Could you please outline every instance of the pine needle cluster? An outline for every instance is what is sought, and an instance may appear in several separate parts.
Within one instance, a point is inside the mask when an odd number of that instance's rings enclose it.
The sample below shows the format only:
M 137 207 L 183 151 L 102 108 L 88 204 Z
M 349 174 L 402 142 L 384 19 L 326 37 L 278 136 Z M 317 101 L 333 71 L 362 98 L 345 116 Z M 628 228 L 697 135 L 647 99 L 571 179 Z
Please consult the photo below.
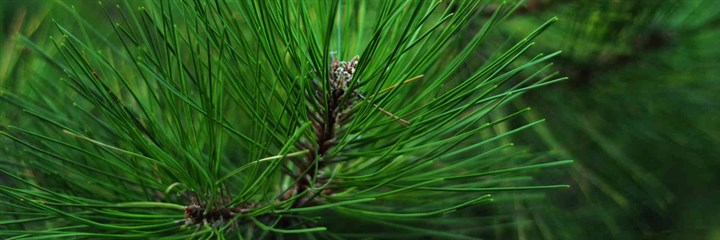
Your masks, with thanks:
M 504 138 L 543 121 L 508 125 L 530 109 L 506 112 L 504 105 L 524 93 L 565 79 L 549 72 L 549 60 L 560 52 L 523 57 L 534 44 L 532 40 L 557 20 L 552 18 L 517 42 L 505 44 L 489 55 L 482 55 L 483 42 L 518 6 L 497 5 L 488 17 L 480 1 L 215 1 L 193 1 L 101 2 L 93 13 L 82 13 L 74 6 L 57 3 L 71 18 L 52 21 L 54 35 L 46 42 L 19 37 L 18 41 L 34 52 L 37 75 L 2 93 L 2 112 L 15 112 L 2 127 L 3 143 L 10 147 L 2 149 L 0 236 L 19 239 L 66 238 L 262 239 L 283 238 L 329 239 L 387 237 L 387 229 L 402 231 L 405 237 L 470 238 L 482 236 L 482 228 L 477 228 L 483 217 L 451 213 L 494 201 L 491 192 L 567 188 L 563 185 L 535 183 L 531 176 L 542 169 L 572 163 L 526 153 Z M 362 221 L 365 231 L 346 226 L 352 221 Z M 104 23 L 87 17 L 95 13 L 104 14 Z M 470 42 L 458 35 L 471 32 Z M 482 25 L 469 24 L 482 18 Z

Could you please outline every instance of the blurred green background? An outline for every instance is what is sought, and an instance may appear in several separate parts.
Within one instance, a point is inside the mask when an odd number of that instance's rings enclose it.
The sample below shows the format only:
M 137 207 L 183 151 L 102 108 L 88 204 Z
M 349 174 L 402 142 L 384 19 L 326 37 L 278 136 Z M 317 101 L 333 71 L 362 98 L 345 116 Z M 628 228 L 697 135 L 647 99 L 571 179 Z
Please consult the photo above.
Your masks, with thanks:
M 546 178 L 571 184 L 570 190 L 550 191 L 543 200 L 525 202 L 501 210 L 514 211 L 522 209 L 530 223 L 496 237 L 507 239 L 720 239 L 720 106 L 720 0 L 638 0 L 634 1 L 600 0 L 592 1 L 530 0 L 502 25 L 484 54 L 477 56 L 478 61 L 486 59 L 496 47 L 513 42 L 551 17 L 558 16 L 561 20 L 537 39 L 534 51 L 541 52 L 564 51 L 555 61 L 555 69 L 570 80 L 526 95 L 517 101 L 517 107 L 532 106 L 534 110 L 528 120 L 545 118 L 547 123 L 515 136 L 514 141 L 537 151 L 549 151 L 558 158 L 577 160 L 566 172 L 548 172 Z M 48 36 L 58 33 L 52 29 L 52 21 L 77 21 L 68 11 L 76 11 L 88 19 L 104 19 L 91 3 L 77 5 L 77 9 L 69 9 L 49 1 L 23 1 L 3 0 L 0 6 L 0 91 L 32 91 L 22 84 L 23 79 L 40 77 L 36 74 L 46 67 L 28 41 L 50 50 Z M 12 122 L 15 114 L 4 111 L 0 123 Z M 495 1 L 491 1 L 485 10 L 490 16 Z M 481 25 L 485 18 L 477 18 L 477 24 Z
M 572 190 L 551 194 L 544 205 L 535 205 L 535 213 L 543 219 L 545 226 L 537 227 L 545 238 L 574 239 L 720 239 L 720 154 L 720 46 L 720 1 L 713 0 L 619 1 L 571 1 L 531 0 L 505 27 L 506 36 L 513 37 L 515 32 L 531 29 L 533 25 L 552 16 L 558 16 L 561 20 L 535 42 L 541 51 L 560 49 L 564 52 L 555 62 L 560 74 L 570 77 L 570 81 L 527 95 L 522 101 L 536 109 L 534 117 L 547 119 L 546 124 L 523 136 L 522 142 L 539 149 L 550 148 L 555 154 L 577 160 L 571 171 Z

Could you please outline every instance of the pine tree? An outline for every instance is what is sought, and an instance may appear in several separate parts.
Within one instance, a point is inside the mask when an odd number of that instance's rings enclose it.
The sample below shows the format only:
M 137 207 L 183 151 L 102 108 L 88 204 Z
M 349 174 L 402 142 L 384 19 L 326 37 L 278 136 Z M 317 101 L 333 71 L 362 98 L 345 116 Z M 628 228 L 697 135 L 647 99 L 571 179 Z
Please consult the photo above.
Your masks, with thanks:
M 506 105 L 526 92 L 566 79 L 550 71 L 549 60 L 560 53 L 528 55 L 536 37 L 557 20 L 553 17 L 524 33 L 522 39 L 490 49 L 486 43 L 520 5 L 498 4 L 486 9 L 479 1 L 220 1 L 161 1 L 104 3 L 76 7 L 58 2 L 49 41 L 19 36 L 16 41 L 32 51 L 32 59 L 24 59 L 25 68 L 35 73 L 2 88 L 3 136 L 0 235 L 10 238 L 127 238 L 200 239 L 233 238 L 247 239 L 300 238 L 314 239 L 369 238 L 474 238 L 486 235 L 493 222 L 505 221 L 503 215 L 477 215 L 478 206 L 494 201 L 510 203 L 533 195 L 493 197 L 494 192 L 564 188 L 568 185 L 535 181 L 531 177 L 541 170 L 572 163 L 512 146 L 508 136 L 541 123 L 542 119 L 515 125 L 529 109 L 510 110 Z

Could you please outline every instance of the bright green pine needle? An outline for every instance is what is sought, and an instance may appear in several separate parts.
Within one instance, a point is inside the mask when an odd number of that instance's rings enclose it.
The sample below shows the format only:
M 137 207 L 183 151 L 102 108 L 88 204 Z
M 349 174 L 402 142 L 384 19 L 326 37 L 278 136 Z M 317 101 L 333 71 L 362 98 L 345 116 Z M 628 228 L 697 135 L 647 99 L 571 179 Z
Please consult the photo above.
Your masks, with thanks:
M 500 4 L 486 17 L 482 1 L 276 1 L 112 1 L 88 5 L 83 2 L 50 2 L 55 20 L 46 24 L 51 38 L 42 41 L 24 36 L 18 41 L 37 54 L 29 61 L 39 73 L 18 88 L 5 88 L 0 78 L 2 114 L 13 112 L 0 123 L 3 147 L 1 184 L 0 237 L 27 239 L 69 238 L 266 239 L 283 238 L 283 233 L 310 239 L 341 238 L 343 230 L 329 227 L 336 219 L 377 218 L 374 223 L 438 237 L 474 238 L 477 232 L 443 232 L 459 216 L 481 209 L 472 207 L 493 202 L 491 195 L 476 196 L 475 192 L 515 192 L 569 187 L 535 181 L 533 176 L 545 168 L 566 165 L 573 161 L 551 161 L 515 147 L 505 139 L 542 121 L 523 123 L 519 117 L 530 109 L 511 110 L 505 104 L 525 93 L 566 79 L 551 73 L 549 61 L 560 52 L 527 58 L 537 36 L 558 20 L 552 17 L 518 41 L 484 55 L 488 40 L 520 4 Z M 428 229 L 382 220 L 386 218 L 427 220 Z M 353 69 L 337 69 L 342 65 L 357 55 L 359 60 Z M 339 86 L 340 72 L 351 76 Z

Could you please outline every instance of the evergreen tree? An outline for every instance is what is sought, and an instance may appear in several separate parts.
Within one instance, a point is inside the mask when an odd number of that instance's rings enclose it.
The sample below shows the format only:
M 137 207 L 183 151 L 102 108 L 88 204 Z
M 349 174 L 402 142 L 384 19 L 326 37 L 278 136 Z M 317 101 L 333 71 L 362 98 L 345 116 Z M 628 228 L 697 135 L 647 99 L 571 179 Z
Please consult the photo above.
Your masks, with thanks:
M 33 71 L 5 87 L 2 97 L 4 146 L 2 172 L 0 236 L 11 238 L 229 238 L 252 239 L 295 238 L 475 238 L 492 232 L 478 225 L 491 226 L 503 216 L 471 214 L 492 201 L 514 201 L 521 198 L 493 198 L 493 192 L 563 188 L 567 185 L 532 180 L 531 176 L 544 169 L 572 163 L 513 147 L 507 137 L 542 122 L 533 120 L 515 128 L 507 123 L 527 113 L 527 108 L 509 112 L 504 106 L 525 92 L 566 79 L 548 72 L 550 59 L 560 52 L 525 57 L 537 36 L 557 20 L 552 18 L 526 33 L 524 38 L 496 49 L 482 61 L 473 58 L 520 5 L 495 4 L 489 16 L 482 2 L 364 1 L 217 1 L 164 1 L 101 3 L 95 6 L 54 3 L 53 19 L 48 41 L 14 34 L 14 42 L 32 50 L 32 59 L 25 60 L 24 71 Z

